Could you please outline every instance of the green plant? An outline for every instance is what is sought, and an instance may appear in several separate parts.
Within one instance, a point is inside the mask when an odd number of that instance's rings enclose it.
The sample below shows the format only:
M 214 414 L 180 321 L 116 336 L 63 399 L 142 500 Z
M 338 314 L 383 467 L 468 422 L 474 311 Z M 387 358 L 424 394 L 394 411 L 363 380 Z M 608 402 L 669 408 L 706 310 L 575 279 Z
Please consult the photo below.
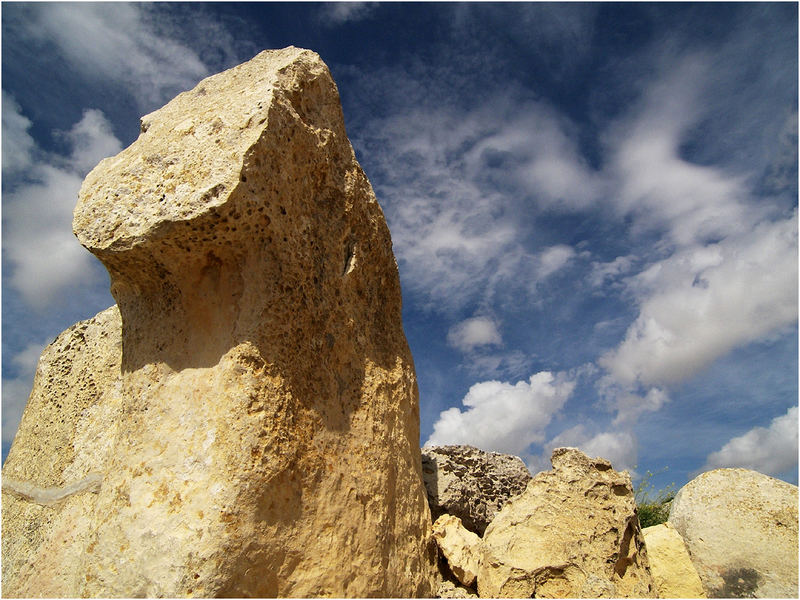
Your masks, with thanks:
M 645 476 L 641 480 L 634 490 L 634 497 L 637 507 L 637 511 L 641 527 L 644 528 L 663 523 L 668 519 L 671 501 L 675 496 L 674 487 L 674 483 L 654 493 L 654 487 L 651 482 L 654 473 L 647 471 Z M 663 471 L 667 470 L 666 466 Z

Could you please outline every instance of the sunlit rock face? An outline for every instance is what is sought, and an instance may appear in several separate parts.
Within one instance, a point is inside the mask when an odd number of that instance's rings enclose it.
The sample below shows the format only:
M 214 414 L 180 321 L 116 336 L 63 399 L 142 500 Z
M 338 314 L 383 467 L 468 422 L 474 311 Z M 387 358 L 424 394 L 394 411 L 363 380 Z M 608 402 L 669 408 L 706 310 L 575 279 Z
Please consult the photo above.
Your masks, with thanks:
M 798 597 L 798 487 L 754 471 L 738 468 L 723 468 L 703 473 L 685 485 L 673 499 L 668 520 L 683 539 L 708 597 L 762 597 L 769 598 Z
M 463 527 L 460 519 L 452 515 L 443 514 L 433 524 L 433 535 L 439 549 L 446 561 L 448 569 L 461 585 L 468 587 L 474 586 L 483 552 L 482 542 L 479 536 Z
M 2 589 L 6 597 L 25 596 L 50 597 L 77 596 L 82 587 L 83 554 L 90 546 L 93 529 L 92 516 L 97 498 L 98 482 L 102 490 L 105 469 L 112 459 L 117 431 L 125 423 L 121 376 L 121 320 L 117 306 L 112 306 L 94 317 L 71 326 L 44 349 L 38 363 L 30 396 L 2 472 Z
M 479 596 L 484 597 L 547 597 L 554 598 L 631 597 L 636 598 L 656 596 L 636 509 L 630 475 L 613 470 L 609 461 L 601 458 L 592 459 L 574 448 L 556 448 L 552 455 L 553 470 L 536 474 L 522 494 L 510 500 L 492 521 L 483 536 L 484 552 L 477 578 Z
M 642 530 L 647 550 L 651 571 L 659 598 L 707 598 L 706 594 L 682 537 L 669 522 L 647 527 Z
M 398 273 L 384 216 L 346 136 L 338 93 L 327 67 L 314 52 L 292 48 L 263 52 L 248 62 L 207 79 L 142 120 L 141 136 L 123 152 L 102 162 L 85 178 L 72 223 L 79 241 L 106 265 L 121 318 L 119 371 L 110 376 L 120 404 L 114 417 L 97 413 L 114 432 L 101 464 L 102 482 L 99 493 L 80 496 L 87 505 L 77 517 L 87 533 L 79 544 L 79 575 L 49 595 L 122 596 L 424 596 L 432 594 L 436 558 L 421 471 L 417 384 L 402 324 Z M 20 595 L 36 595 L 47 575 L 33 571 L 13 584 Z

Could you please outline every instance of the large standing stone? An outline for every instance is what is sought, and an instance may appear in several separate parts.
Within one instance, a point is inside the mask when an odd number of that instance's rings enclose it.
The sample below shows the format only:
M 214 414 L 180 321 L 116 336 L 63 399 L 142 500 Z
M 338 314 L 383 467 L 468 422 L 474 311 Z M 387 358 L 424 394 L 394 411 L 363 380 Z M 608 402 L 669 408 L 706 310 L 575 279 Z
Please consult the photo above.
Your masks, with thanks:
M 718 469 L 701 474 L 683 487 L 673 500 L 669 520 L 684 539 L 694 565 L 709 597 L 798 597 L 798 487 L 753 471 L 738 469 Z
M 658 525 L 648 527 L 642 530 L 647 550 L 650 567 L 659 598 L 705 598 L 706 595 L 699 577 L 692 563 L 683 539 L 670 523 L 666 522 Z
M 45 418 L 32 404 L 3 473 L 41 485 L 58 485 L 91 469 L 102 472 L 100 494 L 82 493 L 51 509 L 16 498 L 3 511 L 30 511 L 28 516 L 8 515 L 18 528 L 3 535 L 27 535 L 29 555 L 2 556 L 5 562 L 34 564 L 4 577 L 4 593 L 63 596 L 424 596 L 433 593 L 435 556 L 420 466 L 418 400 L 413 363 L 402 328 L 399 278 L 385 219 L 346 136 L 337 89 L 326 66 L 315 53 L 292 47 L 260 54 L 249 62 L 207 79 L 142 120 L 142 134 L 127 150 L 100 163 L 85 179 L 74 215 L 75 235 L 107 267 L 121 318 L 121 353 L 118 370 L 99 373 L 98 388 L 111 394 L 77 416 L 67 416 L 79 400 L 62 401 L 54 420 L 65 418 L 63 445 L 41 443 L 49 428 L 31 436 L 24 428 Z M 46 555 L 53 572 L 70 574 L 57 582 L 35 560 Z M 100 438 L 86 446 L 89 431 L 99 431 Z M 68 384 L 51 384 L 69 397 Z M 70 538 L 58 551 L 59 536 Z
M 423 447 L 422 452 L 422 470 L 433 520 L 444 514 L 451 514 L 460 518 L 465 528 L 481 535 L 497 513 L 509 499 L 523 492 L 531 476 L 523 461 L 516 456 L 484 451 L 465 445 Z
M 513 499 L 499 512 L 484 534 L 484 555 L 478 575 L 478 589 L 480 597 L 653 597 L 655 592 L 639 524 L 629 474 L 615 472 L 607 460 L 590 458 L 573 448 L 557 448 L 552 455 L 553 470 L 540 473 L 531 480 L 523 494 Z

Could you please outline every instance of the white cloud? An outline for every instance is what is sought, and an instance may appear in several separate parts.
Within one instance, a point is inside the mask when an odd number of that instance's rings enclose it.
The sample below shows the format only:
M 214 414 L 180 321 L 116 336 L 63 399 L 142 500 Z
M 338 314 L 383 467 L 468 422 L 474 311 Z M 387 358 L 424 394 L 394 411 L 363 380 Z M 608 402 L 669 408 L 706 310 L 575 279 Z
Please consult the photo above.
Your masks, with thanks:
M 643 413 L 650 412 L 656 412 L 662 408 L 669 400 L 669 395 L 662 389 L 653 387 L 649 389 L 645 394 L 639 395 L 632 393 L 626 389 L 616 390 L 610 392 L 613 398 L 614 408 L 618 411 L 612 425 L 628 424 L 633 425 Z M 610 393 L 607 389 L 605 393 Z
M 567 244 L 538 245 L 533 221 L 519 218 L 530 214 L 529 194 L 537 194 L 537 202 L 583 206 L 597 196 L 596 181 L 580 160 L 573 138 L 561 129 L 569 125 L 541 104 L 528 102 L 521 105 L 508 96 L 498 96 L 476 108 L 464 110 L 445 105 L 430 109 L 415 109 L 369 124 L 370 139 L 356 141 L 373 165 L 370 169 L 389 224 L 404 283 L 440 310 L 460 308 L 474 301 L 492 302 L 497 293 L 534 293 L 539 282 L 567 266 L 576 254 Z M 563 177 L 551 169 L 555 161 L 567 164 L 574 176 Z
M 774 418 L 768 427 L 756 427 L 744 434 L 730 440 L 719 450 L 709 455 L 701 471 L 727 467 L 736 467 L 754 470 L 765 474 L 777 476 L 788 471 L 797 469 L 798 461 L 798 406 L 788 408 L 787 414 Z
M 532 357 L 525 353 L 518 350 L 504 351 L 496 351 L 487 347 L 485 347 L 467 354 L 466 360 L 463 365 L 470 374 L 484 378 L 488 377 L 497 378 L 503 377 L 512 378 L 519 378 L 525 373 L 530 372 L 530 366 L 532 362 Z
M 340 25 L 344 23 L 360 21 L 369 17 L 378 7 L 380 3 L 374 2 L 346 2 L 336 1 L 325 3 L 322 8 L 321 18 L 326 24 L 333 25 Z
M 775 155 L 767 165 L 762 183 L 766 190 L 776 193 L 789 192 L 793 185 L 797 185 L 797 177 L 796 172 L 798 161 L 798 112 L 791 112 L 787 117 L 782 128 L 779 132 L 777 142 L 775 146 Z
M 798 297 L 797 246 L 797 213 L 788 219 L 761 223 L 745 234 L 729 237 L 715 245 L 689 247 L 653 265 L 630 282 L 641 298 L 640 313 L 621 344 L 598 361 L 622 385 L 663 385 L 685 380 L 734 348 L 759 339 L 796 322 Z
M 606 458 L 610 461 L 615 469 L 619 471 L 627 470 L 633 474 L 636 467 L 637 453 L 637 442 L 635 437 L 631 432 L 625 431 L 621 432 L 602 432 L 579 444 L 578 447 L 589 456 Z
M 67 167 L 84 177 L 104 158 L 115 155 L 122 150 L 120 141 L 115 137 L 110 124 L 106 119 L 102 112 L 96 109 L 89 109 L 83 112 L 82 119 L 63 135 L 70 144 L 72 149 Z
M 26 375 L 11 379 L 3 379 L 2 384 L 2 441 L 3 447 L 8 447 L 12 443 L 17 431 L 29 396 L 32 389 L 32 374 Z
M 614 280 L 628 273 L 632 269 L 636 258 L 629 254 L 628 256 L 620 256 L 609 262 L 596 262 L 592 263 L 592 270 L 588 280 L 593 287 L 600 287 L 609 280 Z
M 464 165 L 452 162 L 458 148 L 480 134 L 481 122 L 477 117 L 439 111 L 422 111 L 391 119 L 371 129 L 380 132 L 376 152 L 370 154 L 370 160 L 378 161 L 377 171 L 384 171 L 376 178 L 377 190 L 386 213 L 401 271 L 411 289 L 422 294 L 431 304 L 444 309 L 464 306 L 488 291 L 486 285 L 509 255 L 521 251 L 519 228 L 507 212 L 508 200 L 502 193 L 485 190 L 464 172 Z
M 33 125 L 28 118 L 21 114 L 21 108 L 12 96 L 3 89 L 2 94 L 2 169 L 3 175 L 7 177 L 23 172 L 32 165 L 32 154 L 36 145 L 27 130 Z
M 502 344 L 502 339 L 496 323 L 493 319 L 486 317 L 478 316 L 463 321 L 451 327 L 447 335 L 447 341 L 449 345 L 463 352 L 469 352 L 480 346 L 494 345 L 498 345 Z
M 765 338 L 797 321 L 797 219 L 776 211 L 776 203 L 753 194 L 754 173 L 729 168 L 729 163 L 693 162 L 685 144 L 720 105 L 715 56 L 680 52 L 679 44 L 650 63 L 652 76 L 642 69 L 637 80 L 641 99 L 618 113 L 615 123 L 598 123 L 600 147 L 597 163 L 589 162 L 575 123 L 543 102 L 518 98 L 515 90 L 493 93 L 477 106 L 458 109 L 456 104 L 419 91 L 434 88 L 433 80 L 394 71 L 394 81 L 415 108 L 372 123 L 365 154 L 378 165 L 376 184 L 391 229 L 405 285 L 438 310 L 461 308 L 474 302 L 493 311 L 516 302 L 530 305 L 543 279 L 568 267 L 579 255 L 571 246 L 543 244 L 537 237 L 536 216 L 542 213 L 574 213 L 589 210 L 615 223 L 631 249 L 609 262 L 595 262 L 587 280 L 592 287 L 621 290 L 621 299 L 632 303 L 639 313 L 622 340 L 596 361 L 608 374 L 599 380 L 604 403 L 616 410 L 614 425 L 630 427 L 641 415 L 661 410 L 669 401 L 669 387 L 689 378 L 735 348 Z M 474 367 L 499 365 L 496 355 L 470 356 Z M 725 141 L 713 140 L 704 145 L 719 147 Z
M 572 259 L 575 257 L 575 251 L 572 247 L 562 244 L 546 248 L 538 257 L 538 273 L 539 279 L 544 279 L 561 269 Z
M 208 73 L 207 67 L 193 50 L 170 37 L 159 33 L 159 28 L 169 27 L 169 17 L 158 7 L 126 3 L 52 3 L 27 7 L 25 17 L 19 21 L 20 34 L 43 45 L 50 43 L 57 45 L 56 52 L 65 58 L 76 72 L 107 83 L 114 82 L 122 85 L 137 98 L 140 107 L 151 110 L 178 92 L 191 88 Z M 216 38 L 209 37 L 213 45 L 217 45 Z
M 485 450 L 522 455 L 531 444 L 544 442 L 544 431 L 554 415 L 560 410 L 574 389 L 575 384 L 562 376 L 545 371 L 531 376 L 528 382 L 520 381 L 515 384 L 497 381 L 487 381 L 474 384 L 461 402 L 466 410 L 453 407 L 442 412 L 426 445 L 469 444 Z
M 662 132 L 647 131 L 625 141 L 618 156 L 620 191 L 617 197 L 620 208 L 636 215 L 636 227 L 666 230 L 669 241 L 680 246 L 704 242 L 734 233 L 744 232 L 753 220 L 755 211 L 742 202 L 746 192 L 739 177 L 728 176 L 712 168 L 693 165 L 676 157 L 678 142 L 676 138 L 665 140 L 658 137 Z
M 664 387 L 686 380 L 734 349 L 769 336 L 797 322 L 797 214 L 780 216 L 770 203 L 754 197 L 747 173 L 731 173 L 719 167 L 694 164 L 683 158 L 681 147 L 692 127 L 714 107 L 704 94 L 712 64 L 706 56 L 691 55 L 673 64 L 645 88 L 640 104 L 607 132 L 606 145 L 610 159 L 605 171 L 616 192 L 609 198 L 618 215 L 631 219 L 633 234 L 656 234 L 655 253 L 661 256 L 635 275 L 627 275 L 635 264 L 626 256 L 609 263 L 596 263 L 589 281 L 595 286 L 620 281 L 640 311 L 618 346 L 602 355 L 597 362 L 609 373 L 599 383 L 603 395 L 618 412 L 614 423 L 633 423 L 641 413 L 657 410 L 667 402 Z
M 528 466 L 532 473 L 550 469 L 550 456 L 554 448 L 563 447 L 576 447 L 588 456 L 604 458 L 610 461 L 614 469 L 619 471 L 628 470 L 634 478 L 637 461 L 638 446 L 635 436 L 629 431 L 610 431 L 593 434 L 589 433 L 584 425 L 576 425 L 555 437 L 544 445 L 545 452 L 540 455 L 532 455 L 528 457 Z
M 17 376 L 13 378 L 4 378 L 2 382 L 2 441 L 3 447 L 8 447 L 14 439 L 25 407 L 32 388 L 32 383 L 38 360 L 44 348 L 44 344 L 31 343 L 18 353 L 12 356 L 10 362 L 17 368 Z
M 109 124 L 98 110 L 88 110 L 71 130 L 63 134 L 74 146 L 69 157 L 53 156 L 46 157 L 52 164 L 33 161 L 31 154 L 35 148 L 32 138 L 27 145 L 28 158 L 19 158 L 29 162 L 25 183 L 18 184 L 3 199 L 3 219 L 4 223 L 3 250 L 11 265 L 10 283 L 30 305 L 39 310 L 44 309 L 59 298 L 59 294 L 66 288 L 90 284 L 98 276 L 95 261 L 89 252 L 82 248 L 72 233 L 72 214 L 83 177 L 93 161 L 121 151 L 121 144 L 113 135 Z
M 717 167 L 693 164 L 682 157 L 680 149 L 692 127 L 703 117 L 706 101 L 703 95 L 712 67 L 709 58 L 699 55 L 687 55 L 668 67 L 645 90 L 639 104 L 607 133 L 606 142 L 611 159 L 607 171 L 615 183 L 612 202 L 621 215 L 632 215 L 635 230 L 653 230 L 664 235 L 666 243 L 682 246 L 701 244 L 748 231 L 752 223 L 763 218 L 763 212 L 748 200 L 746 178 L 741 174 L 734 174 Z
M 526 103 L 511 109 L 511 97 L 492 100 L 488 105 L 502 112 L 482 116 L 482 122 L 492 127 L 464 155 L 468 172 L 476 178 L 501 166 L 505 186 L 512 184 L 520 191 L 535 197 L 537 204 L 562 210 L 580 210 L 599 200 L 607 189 L 608 181 L 604 175 L 590 168 L 582 157 L 573 124 L 543 103 Z M 508 113 L 498 120 L 504 109 Z
M 797 321 L 797 217 L 781 218 L 772 205 L 753 197 L 750 174 L 690 162 L 682 145 L 709 108 L 705 89 L 712 63 L 705 55 L 688 55 L 677 60 L 664 60 L 659 76 L 644 83 L 640 102 L 602 130 L 603 159 L 597 169 L 586 162 L 574 124 L 540 101 L 513 101 L 514 92 L 496 94 L 476 108 L 458 109 L 443 103 L 433 108 L 425 106 L 373 123 L 375 136 L 365 150 L 378 165 L 378 191 L 389 221 L 404 281 L 438 310 L 460 308 L 474 302 L 493 308 L 512 302 L 534 302 L 540 282 L 572 264 L 578 254 L 572 246 L 537 244 L 535 222 L 518 218 L 538 210 L 566 213 L 606 207 L 610 219 L 626 219 L 633 242 L 647 239 L 646 249 L 605 263 L 594 262 L 588 284 L 623 288 L 625 299 L 633 301 L 640 312 L 620 343 L 596 362 L 608 371 L 601 384 L 605 402 L 616 410 L 615 425 L 631 426 L 641 414 L 660 410 L 669 401 L 668 386 L 687 379 L 736 347 L 758 340 Z M 469 357 L 474 368 L 499 366 L 498 356 L 485 353 Z M 400 81 L 413 92 L 407 73 Z
M 30 375 L 34 373 L 40 357 L 46 345 L 35 343 L 29 343 L 23 350 L 15 354 L 11 359 L 11 361 L 15 366 L 20 371 Z

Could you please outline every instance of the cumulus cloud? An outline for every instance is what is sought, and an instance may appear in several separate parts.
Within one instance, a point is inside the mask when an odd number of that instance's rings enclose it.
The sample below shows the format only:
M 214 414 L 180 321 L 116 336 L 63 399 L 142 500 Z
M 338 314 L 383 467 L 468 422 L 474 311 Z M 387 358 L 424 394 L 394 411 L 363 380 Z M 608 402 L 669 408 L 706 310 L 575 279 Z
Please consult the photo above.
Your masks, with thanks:
M 31 137 L 16 136 L 22 143 L 17 147 L 27 148 L 27 156 L 18 155 L 17 160 L 28 164 L 24 180 L 5 194 L 3 205 L 3 250 L 11 266 L 10 283 L 32 307 L 42 311 L 59 298 L 61 292 L 70 287 L 90 284 L 96 279 L 98 272 L 93 258 L 77 241 L 72 233 L 72 214 L 83 177 L 96 161 L 105 156 L 119 152 L 122 144 L 111 134 L 111 127 L 99 110 L 87 110 L 80 121 L 63 135 L 72 145 L 72 153 L 66 157 L 38 152 L 47 161 L 34 161 L 32 155 L 37 147 Z M 18 111 L 18 106 L 3 107 L 20 122 L 24 117 Z
M 796 471 L 798 464 L 798 407 L 792 406 L 786 413 L 773 419 L 768 427 L 756 427 L 742 435 L 732 439 L 719 450 L 709 455 L 701 471 L 727 467 L 735 467 L 751 469 L 766 474 L 776 476 L 791 470 Z
M 498 345 L 502 344 L 502 338 L 494 320 L 488 317 L 477 316 L 463 321 L 451 327 L 447 335 L 447 341 L 449 345 L 463 352 L 468 352 L 480 346 L 494 345 Z
M 579 441 L 576 446 L 589 456 L 606 458 L 611 462 L 615 469 L 621 471 L 626 470 L 635 474 L 638 446 L 635 436 L 629 430 L 619 432 L 601 432 L 584 441 Z
M 487 381 L 474 384 L 462 400 L 465 411 L 455 407 L 442 411 L 425 445 L 470 444 L 485 450 L 523 455 L 531 444 L 544 442 L 545 429 L 553 417 L 562 407 L 573 391 L 575 383 L 558 374 L 545 371 L 531 376 L 528 381 L 520 381 L 515 384 L 498 381 Z

